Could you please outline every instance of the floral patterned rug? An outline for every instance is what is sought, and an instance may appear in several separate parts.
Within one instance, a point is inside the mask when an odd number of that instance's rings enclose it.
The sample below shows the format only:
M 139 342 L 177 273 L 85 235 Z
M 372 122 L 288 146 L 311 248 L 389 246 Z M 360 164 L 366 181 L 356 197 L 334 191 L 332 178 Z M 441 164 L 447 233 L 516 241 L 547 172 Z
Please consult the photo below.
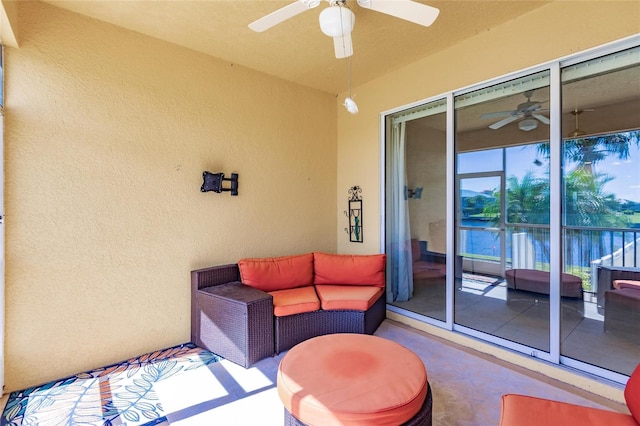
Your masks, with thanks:
M 209 351 L 199 348 L 189 343 L 143 355 L 123 362 L 20 391 L 12 392 L 9 397 L 0 421 L 0 426 L 7 425 L 23 426 L 30 425 L 101 425 L 105 426 L 126 425 L 139 425 L 150 426 L 165 423 L 166 419 L 160 399 L 154 389 L 155 384 L 170 377 L 214 363 L 222 359 Z

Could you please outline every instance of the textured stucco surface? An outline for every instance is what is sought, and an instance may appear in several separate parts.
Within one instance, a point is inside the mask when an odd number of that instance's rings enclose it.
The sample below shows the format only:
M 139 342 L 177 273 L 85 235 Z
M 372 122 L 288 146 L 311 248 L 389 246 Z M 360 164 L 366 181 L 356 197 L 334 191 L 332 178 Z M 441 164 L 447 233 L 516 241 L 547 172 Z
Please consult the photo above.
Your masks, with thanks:
M 6 49 L 5 171 L 6 177 L 6 391 L 15 390 L 189 340 L 190 270 L 233 261 L 245 256 L 274 256 L 317 250 L 336 252 L 336 109 L 334 96 L 293 84 L 39 2 L 19 2 L 20 49 Z M 239 196 L 200 192 L 203 170 L 239 174 Z

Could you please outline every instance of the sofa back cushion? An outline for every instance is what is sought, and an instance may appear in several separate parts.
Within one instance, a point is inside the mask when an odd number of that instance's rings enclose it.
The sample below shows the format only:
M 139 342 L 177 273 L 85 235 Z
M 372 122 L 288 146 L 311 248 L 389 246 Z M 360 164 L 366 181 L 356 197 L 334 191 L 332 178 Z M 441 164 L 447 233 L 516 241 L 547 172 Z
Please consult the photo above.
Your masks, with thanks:
M 341 255 L 313 252 L 314 260 L 314 284 L 319 285 L 329 284 L 330 285 L 365 285 L 381 287 L 385 287 L 385 272 L 386 254 L 364 255 Z
M 624 392 L 625 401 L 630 412 L 636 422 L 640 423 L 640 364 L 638 364 L 632 373 L 626 385 Z
M 238 263 L 242 283 L 266 292 L 288 289 L 312 285 L 313 283 L 313 267 L 314 257 L 312 253 L 307 254 L 270 258 L 259 258 L 241 259 Z

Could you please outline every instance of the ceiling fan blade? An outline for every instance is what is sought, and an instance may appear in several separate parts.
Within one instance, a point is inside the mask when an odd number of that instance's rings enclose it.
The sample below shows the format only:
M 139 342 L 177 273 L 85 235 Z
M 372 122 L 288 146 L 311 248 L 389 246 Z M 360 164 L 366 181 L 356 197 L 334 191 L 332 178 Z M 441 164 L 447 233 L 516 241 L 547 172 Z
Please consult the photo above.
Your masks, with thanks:
M 309 7 L 309 3 L 303 3 L 302 1 L 296 0 L 296 1 L 269 14 L 249 24 L 250 29 L 257 32 L 262 32 L 301 13 L 305 12 L 314 6 Z
M 523 115 L 521 114 L 514 114 L 508 117 L 489 126 L 489 128 L 496 130 L 518 119 Z
M 548 125 L 550 124 L 550 120 L 546 117 L 540 114 L 534 113 L 532 113 L 532 116 L 537 119 L 543 123 Z
M 341 37 L 333 37 L 334 44 L 335 56 L 339 59 L 348 57 L 353 55 L 353 50 L 351 34 L 346 34 Z
M 410 0 L 356 0 L 361 7 L 370 9 L 418 24 L 427 27 L 433 24 L 439 14 L 439 9 Z
M 483 114 L 479 117 L 482 119 L 487 119 L 494 118 L 510 116 L 518 111 L 511 110 L 509 111 L 504 111 L 488 113 Z

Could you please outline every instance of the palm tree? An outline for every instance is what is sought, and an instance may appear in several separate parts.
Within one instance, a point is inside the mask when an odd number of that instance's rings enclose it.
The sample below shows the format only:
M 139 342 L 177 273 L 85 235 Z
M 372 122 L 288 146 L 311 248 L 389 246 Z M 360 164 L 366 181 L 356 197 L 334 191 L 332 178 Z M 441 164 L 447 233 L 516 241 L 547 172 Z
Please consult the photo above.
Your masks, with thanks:
M 506 201 L 506 211 L 507 215 L 505 223 L 513 225 L 522 224 L 538 224 L 549 225 L 549 182 L 548 178 L 536 178 L 530 170 L 523 177 L 520 182 L 516 176 L 507 176 L 506 185 L 507 196 Z M 499 189 L 495 189 L 491 198 L 487 201 L 483 210 L 483 215 L 491 219 L 494 226 L 500 225 L 501 205 L 501 195 Z
M 610 155 L 614 155 L 621 160 L 629 159 L 631 143 L 640 147 L 640 130 L 631 131 L 595 136 L 565 139 L 563 143 L 564 157 L 565 162 L 570 162 L 577 163 L 579 167 L 583 168 L 588 172 L 593 173 L 593 166 Z M 549 159 L 550 151 L 550 146 L 549 142 L 538 144 L 537 148 L 540 155 Z
M 613 179 L 605 174 L 594 173 L 590 170 L 581 167 L 577 167 L 565 176 L 565 201 L 563 206 L 565 221 L 565 226 L 574 227 L 586 227 L 613 228 L 626 227 L 626 220 L 619 215 L 618 202 L 614 194 L 604 193 L 604 185 Z
M 618 203 L 614 194 L 605 193 L 604 185 L 612 179 L 608 175 L 594 173 L 590 170 L 581 167 L 577 167 L 565 176 L 565 202 L 563 208 L 565 220 L 564 225 L 568 227 L 584 227 L 613 228 L 625 226 L 625 220 L 618 212 Z M 549 249 L 550 197 L 548 177 L 537 178 L 529 171 L 520 180 L 515 176 L 507 177 L 506 193 L 506 223 L 514 233 L 526 232 L 534 245 L 542 254 L 541 258 L 549 262 Z M 604 252 L 604 244 L 599 231 L 592 233 L 592 244 L 586 244 L 581 234 L 583 230 L 575 231 L 565 234 L 565 252 L 574 254 L 574 245 L 577 244 L 576 249 L 580 254 L 579 264 L 585 259 L 591 260 L 591 246 L 596 243 L 599 254 Z M 499 190 L 495 190 L 492 199 L 487 202 L 483 211 L 484 216 L 490 219 L 494 227 L 500 226 L 501 195 Z M 547 225 L 541 228 L 522 225 Z
M 595 165 L 606 158 L 611 157 L 626 161 L 631 155 L 631 146 L 640 147 L 640 130 L 622 132 L 586 137 L 582 137 L 577 129 L 572 138 L 563 141 L 563 156 L 565 167 L 569 164 L 576 164 L 575 169 L 564 174 L 564 200 L 563 209 L 566 229 L 565 233 L 567 249 L 571 250 L 570 243 L 580 241 L 583 248 L 581 258 L 591 260 L 602 256 L 607 253 L 605 235 L 611 236 L 609 231 L 570 229 L 572 227 L 618 228 L 627 228 L 627 223 L 620 213 L 623 207 L 613 194 L 604 194 L 603 186 L 612 179 L 596 172 Z M 549 142 L 537 146 L 538 153 L 548 159 L 550 152 Z M 588 247 L 595 247 L 591 252 L 587 252 Z

